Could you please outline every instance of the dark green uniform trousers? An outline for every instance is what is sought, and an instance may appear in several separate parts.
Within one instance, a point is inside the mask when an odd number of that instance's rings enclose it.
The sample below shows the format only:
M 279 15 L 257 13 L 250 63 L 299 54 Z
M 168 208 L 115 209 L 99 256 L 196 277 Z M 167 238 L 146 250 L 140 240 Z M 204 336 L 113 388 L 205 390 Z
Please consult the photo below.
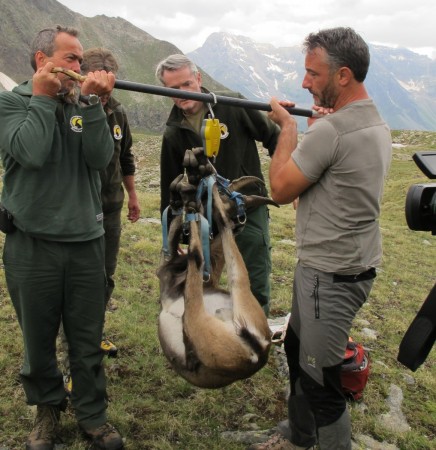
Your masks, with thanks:
M 254 295 L 262 307 L 267 317 L 270 309 L 270 294 L 271 252 L 269 232 L 269 214 L 267 206 L 260 206 L 248 214 L 246 223 L 242 232 L 236 235 L 235 239 L 244 261 L 249 275 L 251 290 Z
M 106 306 L 112 295 L 115 286 L 114 275 L 116 270 L 119 250 L 120 248 L 120 240 L 122 227 L 121 226 L 121 209 L 105 214 L 104 215 L 105 245 L 105 269 L 107 282 L 105 298 Z
M 63 384 L 63 377 L 57 366 L 56 349 L 56 338 L 62 320 L 69 347 L 69 357 L 74 384 L 71 400 L 79 424 L 85 428 L 95 428 L 106 422 L 106 384 L 104 370 L 102 363 L 103 353 L 100 347 L 105 308 L 104 241 L 103 237 L 85 242 L 55 242 L 33 238 L 17 229 L 6 237 L 3 256 L 7 286 L 22 330 L 24 343 L 24 361 L 20 374 L 28 404 L 35 405 L 47 404 L 54 405 L 62 405 L 66 395 Z

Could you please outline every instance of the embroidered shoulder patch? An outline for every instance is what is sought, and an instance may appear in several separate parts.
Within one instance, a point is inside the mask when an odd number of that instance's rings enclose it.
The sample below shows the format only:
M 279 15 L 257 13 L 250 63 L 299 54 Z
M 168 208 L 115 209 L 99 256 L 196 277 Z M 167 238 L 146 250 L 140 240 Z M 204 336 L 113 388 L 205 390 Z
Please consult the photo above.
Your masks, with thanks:
M 121 140 L 123 136 L 122 137 L 122 132 L 121 128 L 117 123 L 113 128 L 113 135 L 114 139 L 119 140 Z

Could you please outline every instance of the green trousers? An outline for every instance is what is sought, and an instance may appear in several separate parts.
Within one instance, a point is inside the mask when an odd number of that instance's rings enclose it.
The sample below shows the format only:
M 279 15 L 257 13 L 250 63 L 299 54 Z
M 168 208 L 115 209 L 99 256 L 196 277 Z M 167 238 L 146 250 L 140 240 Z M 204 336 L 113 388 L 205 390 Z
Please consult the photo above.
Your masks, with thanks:
M 270 309 L 270 296 L 271 252 L 269 232 L 269 213 L 266 206 L 260 206 L 248 214 L 246 223 L 242 232 L 236 235 L 235 239 L 244 261 L 249 275 L 251 290 L 254 295 L 262 307 L 267 317 Z
M 121 209 L 104 214 L 104 222 L 103 222 L 105 233 L 105 268 L 107 283 L 105 297 L 106 306 L 112 295 L 115 285 L 114 276 L 117 265 L 118 255 L 120 247 L 121 228 Z
M 20 374 L 28 405 L 62 405 L 66 395 L 63 384 L 63 377 L 57 366 L 56 349 L 56 339 L 61 321 L 68 341 L 71 373 L 74 383 L 74 387 L 71 399 L 79 424 L 85 428 L 95 428 L 106 422 L 106 383 L 104 369 L 102 365 L 103 353 L 100 347 L 105 309 L 104 237 L 85 242 L 53 242 L 33 238 L 18 230 L 6 236 L 3 257 L 7 286 L 22 330 L 24 345 L 24 361 Z

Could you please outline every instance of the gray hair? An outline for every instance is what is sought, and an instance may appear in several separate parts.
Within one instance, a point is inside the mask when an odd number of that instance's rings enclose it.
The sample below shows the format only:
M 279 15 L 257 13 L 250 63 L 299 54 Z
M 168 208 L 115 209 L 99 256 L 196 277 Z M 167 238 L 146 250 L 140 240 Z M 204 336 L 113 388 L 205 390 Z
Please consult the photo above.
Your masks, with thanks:
M 304 42 L 303 47 L 306 53 L 310 52 L 317 48 L 321 48 L 325 50 L 328 56 L 328 61 L 330 65 L 330 70 L 333 72 L 341 67 L 347 67 L 353 72 L 355 79 L 359 82 L 364 82 L 368 71 L 370 60 L 369 48 L 360 35 L 350 28 L 339 27 L 322 30 L 317 33 L 310 33 L 306 38 Z
M 35 71 L 37 70 L 35 58 L 35 54 L 39 51 L 50 57 L 53 56 L 55 49 L 55 40 L 59 33 L 66 33 L 74 37 L 78 36 L 79 32 L 76 28 L 68 27 L 64 27 L 60 25 L 56 25 L 56 27 L 52 28 L 47 28 L 40 31 L 38 33 L 32 42 L 30 48 L 30 62 L 32 67 Z
M 199 72 L 197 66 L 188 58 L 182 54 L 173 54 L 158 63 L 155 74 L 161 83 L 164 84 L 163 79 L 163 75 L 165 71 L 175 71 L 188 66 L 191 71 L 191 73 L 195 75 Z

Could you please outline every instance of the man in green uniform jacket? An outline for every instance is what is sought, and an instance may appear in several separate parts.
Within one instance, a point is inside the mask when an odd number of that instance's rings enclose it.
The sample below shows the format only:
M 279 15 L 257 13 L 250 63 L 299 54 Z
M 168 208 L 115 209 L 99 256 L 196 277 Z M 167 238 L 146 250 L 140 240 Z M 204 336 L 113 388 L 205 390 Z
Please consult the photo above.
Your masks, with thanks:
M 244 176 L 255 176 L 263 180 L 260 160 L 256 141 L 261 142 L 271 156 L 274 152 L 280 129 L 260 111 L 226 106 L 216 104 L 211 106 L 215 118 L 219 119 L 221 133 L 220 148 L 214 165 L 219 175 L 231 180 Z M 186 150 L 204 146 L 200 132 L 203 120 L 211 112 L 203 102 L 173 98 L 175 105 L 171 111 L 163 137 L 161 153 L 161 213 L 169 204 L 169 186 L 174 179 L 183 172 L 183 159 Z M 247 219 L 243 231 L 236 236 L 236 241 L 248 271 L 252 292 L 268 316 L 270 306 L 270 282 L 271 264 L 268 211 L 265 205 L 247 213 Z M 194 63 L 183 55 L 176 54 L 170 56 L 158 64 L 156 75 L 166 87 L 196 92 L 209 92 L 201 84 L 201 75 Z M 267 191 L 264 187 L 257 192 L 247 192 L 247 194 L 267 195 Z M 224 92 L 228 96 L 241 96 L 231 92 Z
M 28 404 L 38 406 L 35 424 L 26 444 L 27 450 L 54 449 L 60 414 L 66 399 L 62 375 L 57 366 L 56 339 L 61 321 L 69 344 L 71 371 L 75 384 L 71 399 L 79 425 L 97 448 L 122 449 L 124 444 L 120 435 L 107 421 L 106 384 L 100 345 L 105 310 L 104 297 L 105 292 L 103 218 L 100 194 L 101 187 L 99 171 L 106 167 L 113 155 L 113 142 L 99 97 L 113 89 L 115 76 L 104 71 L 91 72 L 81 86 L 81 93 L 89 100 L 89 105 L 80 105 L 75 94 L 77 83 L 62 73 L 53 72 L 53 67 L 61 67 L 79 73 L 83 50 L 75 29 L 58 26 L 40 31 L 31 45 L 31 60 L 35 73 L 32 79 L 9 92 L 0 92 L 0 151 L 5 171 L 2 198 L 3 207 L 13 216 L 14 230 L 6 235 L 3 256 L 7 285 L 23 335 L 24 345 L 24 361 L 20 374 Z
M 105 232 L 105 268 L 107 281 L 105 301 L 108 306 L 115 286 L 114 274 L 116 270 L 121 236 L 121 214 L 125 198 L 125 193 L 127 193 L 128 220 L 134 223 L 140 218 L 140 207 L 135 187 L 134 177 L 136 168 L 132 149 L 133 141 L 125 108 L 112 95 L 112 91 L 100 97 L 114 143 L 114 152 L 111 160 L 107 166 L 100 171 L 102 205 L 104 216 L 103 224 Z M 119 66 L 112 52 L 104 48 L 97 47 L 89 49 L 84 52 L 81 68 L 83 75 L 98 70 L 105 70 L 112 73 L 116 76 Z M 117 351 L 116 346 L 103 335 L 102 348 L 110 354 Z

